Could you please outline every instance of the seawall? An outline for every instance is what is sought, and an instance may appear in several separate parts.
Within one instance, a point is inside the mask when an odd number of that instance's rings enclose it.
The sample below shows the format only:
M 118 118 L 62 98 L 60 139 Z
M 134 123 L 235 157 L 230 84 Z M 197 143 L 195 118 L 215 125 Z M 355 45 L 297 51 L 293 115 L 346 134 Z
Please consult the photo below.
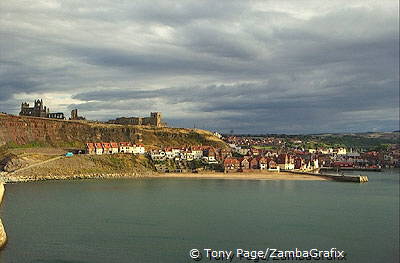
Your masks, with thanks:
M 355 175 L 345 175 L 327 174 L 313 173 L 309 172 L 295 171 L 286 170 L 286 172 L 297 174 L 311 175 L 321 177 L 330 179 L 335 181 L 344 182 L 364 183 L 369 181 L 367 176 Z
M 13 176 L 5 177 L 5 183 L 19 183 L 28 182 L 56 180 L 74 180 L 97 179 L 126 179 L 147 178 L 154 177 L 155 173 L 122 173 L 102 174 L 98 173 L 96 174 L 79 174 L 59 176 L 43 176 L 39 177 L 23 176 L 17 176 L 19 177 Z
M 7 236 L 3 225 L 1 219 L 0 220 L 0 249 L 2 249 L 6 243 L 7 241 Z M 0 183 L 0 205 L 1 205 L 5 189 L 3 183 Z

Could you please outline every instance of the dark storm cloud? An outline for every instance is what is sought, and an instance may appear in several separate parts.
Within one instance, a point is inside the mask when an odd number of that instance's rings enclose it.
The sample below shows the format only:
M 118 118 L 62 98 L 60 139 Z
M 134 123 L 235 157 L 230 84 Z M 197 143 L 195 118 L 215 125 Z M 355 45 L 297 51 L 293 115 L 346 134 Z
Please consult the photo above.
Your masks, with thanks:
M 234 19 L 239 15 L 245 11 L 248 6 L 244 1 L 237 0 L 226 2 L 228 1 L 214 1 L 210 0 L 204 1 L 191 0 L 187 1 L 176 1 L 170 2 L 162 0 L 152 1 L 150 6 L 147 1 L 136 1 L 136 3 L 129 8 L 128 17 L 135 21 L 141 21 L 165 24 L 175 26 L 180 26 L 191 22 L 200 20 L 223 21 Z
M 30 6 L 18 1 L 1 1 L 0 6 L 0 111 L 18 112 L 18 106 L 22 100 L 32 100 L 40 96 L 52 98 L 52 107 L 66 109 L 79 108 L 88 118 L 105 120 L 120 116 L 147 115 L 149 111 L 162 111 L 169 124 L 192 127 L 195 123 L 198 127 L 225 131 L 234 130 L 238 132 L 300 132 L 390 130 L 398 127 L 399 41 L 397 1 L 233 1 L 83 1 L 35 1 Z

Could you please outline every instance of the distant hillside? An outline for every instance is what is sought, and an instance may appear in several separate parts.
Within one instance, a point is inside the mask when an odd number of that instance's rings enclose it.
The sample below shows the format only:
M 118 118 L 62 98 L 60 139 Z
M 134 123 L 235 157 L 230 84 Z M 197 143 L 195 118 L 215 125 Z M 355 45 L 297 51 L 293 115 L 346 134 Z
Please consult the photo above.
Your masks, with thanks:
M 335 133 L 313 134 L 294 135 L 278 134 L 252 135 L 234 135 L 239 136 L 255 138 L 270 137 L 283 139 L 287 147 L 303 147 L 307 148 L 330 147 L 346 147 L 348 148 L 368 150 L 384 150 L 395 144 L 400 144 L 400 133 L 395 131 L 396 132 L 375 132 L 353 133 Z M 298 140 L 304 142 L 300 144 L 292 144 L 293 140 Z
M 388 145 L 399 144 L 399 133 L 391 132 L 370 132 L 368 133 L 340 134 L 330 134 L 315 136 L 319 141 L 325 144 L 332 146 L 344 146 L 350 148 L 363 148 L 369 150 L 381 150 L 386 149 Z
M 117 141 L 128 141 L 137 143 L 140 142 L 149 147 L 197 145 L 208 145 L 225 148 L 226 144 L 221 140 L 208 131 L 196 129 L 170 128 L 161 128 L 140 126 L 109 124 L 81 121 L 68 121 L 51 119 L 0 114 L 0 146 L 5 145 L 12 147 L 19 147 L 23 146 L 32 147 L 46 147 L 44 146 L 83 148 L 86 142 Z

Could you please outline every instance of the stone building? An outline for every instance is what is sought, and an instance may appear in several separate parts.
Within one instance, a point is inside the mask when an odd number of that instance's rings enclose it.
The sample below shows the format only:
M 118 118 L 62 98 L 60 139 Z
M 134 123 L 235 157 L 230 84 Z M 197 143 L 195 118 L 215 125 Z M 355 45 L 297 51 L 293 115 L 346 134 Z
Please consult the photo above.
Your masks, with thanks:
M 86 120 L 86 118 L 82 116 L 79 116 L 78 113 L 78 109 L 74 109 L 71 111 L 71 115 L 70 120 Z
M 43 105 L 43 101 L 38 99 L 34 101 L 34 107 L 30 107 L 29 103 L 25 102 L 21 104 L 21 110 L 19 114 L 21 116 L 25 116 L 42 117 L 46 118 L 49 113 L 49 109 L 45 106 Z
M 107 122 L 110 123 L 117 124 L 130 125 L 144 125 L 149 126 L 162 127 L 166 124 L 162 122 L 162 117 L 160 112 L 151 112 L 149 117 L 121 117 L 114 120 L 111 120 Z
M 21 110 L 19 114 L 21 116 L 26 116 L 39 117 L 46 118 L 61 119 L 65 119 L 64 115 L 65 114 L 61 112 L 51 113 L 49 112 L 49 108 L 43 105 L 43 99 L 38 100 L 40 99 L 34 101 L 34 106 L 30 107 L 29 103 L 25 102 L 21 104 Z

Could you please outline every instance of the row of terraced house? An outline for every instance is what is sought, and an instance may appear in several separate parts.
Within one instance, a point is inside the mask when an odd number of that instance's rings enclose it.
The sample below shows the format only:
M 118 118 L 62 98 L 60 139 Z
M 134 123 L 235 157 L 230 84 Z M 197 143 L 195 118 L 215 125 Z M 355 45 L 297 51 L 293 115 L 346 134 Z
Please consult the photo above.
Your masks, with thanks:
M 272 171 L 289 170 L 313 170 L 319 168 L 318 159 L 313 157 L 307 158 L 284 153 L 280 154 L 270 154 L 262 156 L 260 154 L 244 156 L 240 158 L 230 157 L 225 159 L 223 163 L 225 172 L 241 172 L 256 169 Z
M 97 155 L 108 154 L 126 153 L 133 154 L 143 154 L 145 153 L 145 149 L 143 145 L 141 144 L 133 144 L 129 142 L 96 142 L 98 143 L 88 142 L 90 143 L 86 143 L 86 153 L 89 154 L 93 154 Z
M 216 149 L 210 146 L 192 146 L 188 147 L 166 147 L 162 149 L 154 150 L 149 152 L 150 157 L 154 161 L 162 161 L 169 160 L 180 161 L 184 160 L 187 161 L 200 160 L 206 163 L 211 164 L 216 164 L 220 161 L 228 156 L 231 152 L 224 149 Z
M 224 160 L 224 168 L 225 172 L 244 172 L 250 170 L 256 169 L 272 171 L 280 171 L 280 167 L 279 166 L 272 158 L 260 156 L 254 157 L 249 156 L 245 156 L 241 158 L 239 158 L 229 157 Z

